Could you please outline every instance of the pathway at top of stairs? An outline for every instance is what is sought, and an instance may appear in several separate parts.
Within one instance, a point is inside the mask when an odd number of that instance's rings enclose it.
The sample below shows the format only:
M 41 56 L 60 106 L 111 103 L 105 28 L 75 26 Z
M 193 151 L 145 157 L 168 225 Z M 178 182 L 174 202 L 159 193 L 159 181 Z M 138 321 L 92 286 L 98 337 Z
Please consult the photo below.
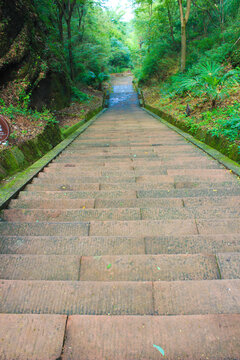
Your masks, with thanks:
M 93 360 L 147 360 L 151 359 L 186 360 L 240 360 L 240 186 L 239 179 L 208 155 L 156 120 L 141 109 L 131 83 L 131 77 L 118 77 L 114 80 L 109 109 L 26 187 L 1 215 L 0 230 L 1 237 L 0 250 L 0 360 L 52 360 L 56 359 Z

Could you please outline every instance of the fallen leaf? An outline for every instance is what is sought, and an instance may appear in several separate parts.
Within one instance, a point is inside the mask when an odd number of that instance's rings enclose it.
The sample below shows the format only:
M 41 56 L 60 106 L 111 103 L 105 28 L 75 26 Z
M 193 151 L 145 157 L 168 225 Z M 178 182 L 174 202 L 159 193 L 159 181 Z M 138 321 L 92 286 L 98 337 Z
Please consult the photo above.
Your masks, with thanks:
M 110 269 L 112 265 L 113 264 L 108 264 L 107 267 L 107 269 Z
M 164 357 L 165 353 L 164 350 L 159 346 L 158 346 L 154 344 L 153 343 L 153 347 L 156 348 Z

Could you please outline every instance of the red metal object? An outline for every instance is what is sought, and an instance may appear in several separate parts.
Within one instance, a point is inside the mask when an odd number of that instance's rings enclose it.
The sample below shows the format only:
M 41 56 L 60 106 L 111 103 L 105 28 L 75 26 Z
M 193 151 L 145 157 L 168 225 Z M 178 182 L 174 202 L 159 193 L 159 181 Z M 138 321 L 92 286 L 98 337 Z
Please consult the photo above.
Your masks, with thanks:
M 0 143 L 6 141 L 8 138 L 10 134 L 10 128 L 6 117 L 2 115 L 0 115 Z

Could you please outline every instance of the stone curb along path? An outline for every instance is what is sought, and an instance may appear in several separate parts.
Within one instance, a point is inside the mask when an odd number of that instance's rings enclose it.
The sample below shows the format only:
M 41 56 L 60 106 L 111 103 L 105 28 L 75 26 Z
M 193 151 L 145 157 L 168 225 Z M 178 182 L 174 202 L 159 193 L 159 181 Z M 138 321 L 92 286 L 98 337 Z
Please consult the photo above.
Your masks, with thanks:
M 220 163 L 222 164 L 228 169 L 234 172 L 236 175 L 240 176 L 240 165 L 215 149 L 204 143 L 193 137 L 192 135 L 188 134 L 160 117 L 149 110 L 143 107 L 142 108 L 142 109 L 168 127 L 184 137 L 186 139 L 198 147 L 216 160 Z
M 0 360 L 38 360 L 137 360 L 158 359 L 179 360 L 240 360 L 240 185 L 236 175 L 185 138 L 151 116 L 139 107 L 137 96 L 133 90 L 130 77 L 119 77 L 114 80 L 109 109 L 91 122 L 91 127 L 82 129 L 66 140 L 27 176 L 28 185 L 21 191 L 17 184 L 12 196 L 18 195 L 1 214 L 0 237 Z

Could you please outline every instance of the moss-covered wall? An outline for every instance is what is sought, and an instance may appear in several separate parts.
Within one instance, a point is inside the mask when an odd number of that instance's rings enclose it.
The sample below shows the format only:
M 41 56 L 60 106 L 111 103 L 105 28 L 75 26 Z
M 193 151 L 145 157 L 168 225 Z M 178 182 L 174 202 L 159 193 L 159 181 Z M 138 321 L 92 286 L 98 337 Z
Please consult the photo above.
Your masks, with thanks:
M 197 133 L 193 132 L 189 126 L 181 120 L 176 119 L 172 116 L 166 113 L 159 109 L 153 107 L 145 103 L 144 102 L 144 107 L 165 120 L 179 128 L 184 131 L 192 135 L 197 139 L 203 142 L 212 147 L 236 162 L 240 163 L 240 157 L 238 145 L 231 142 L 226 138 L 222 136 L 222 137 L 213 136 L 208 133 L 207 129 L 202 128 L 197 131 Z
M 40 158 L 62 141 L 63 139 L 59 126 L 56 124 L 49 124 L 45 127 L 44 131 L 35 138 L 27 141 L 17 146 L 7 149 L 0 151 L 0 181 L 8 176 L 12 175 L 19 171 L 24 169 Z
M 23 170 L 33 163 L 39 159 L 53 148 L 59 144 L 62 140 L 66 138 L 72 134 L 81 127 L 87 122 L 100 112 L 101 112 L 104 106 L 98 108 L 87 113 L 85 119 L 64 130 L 59 128 L 58 124 L 49 124 L 45 127 L 44 131 L 35 138 L 24 142 L 19 145 L 0 151 L 0 180 L 1 180 L 18 172 Z

